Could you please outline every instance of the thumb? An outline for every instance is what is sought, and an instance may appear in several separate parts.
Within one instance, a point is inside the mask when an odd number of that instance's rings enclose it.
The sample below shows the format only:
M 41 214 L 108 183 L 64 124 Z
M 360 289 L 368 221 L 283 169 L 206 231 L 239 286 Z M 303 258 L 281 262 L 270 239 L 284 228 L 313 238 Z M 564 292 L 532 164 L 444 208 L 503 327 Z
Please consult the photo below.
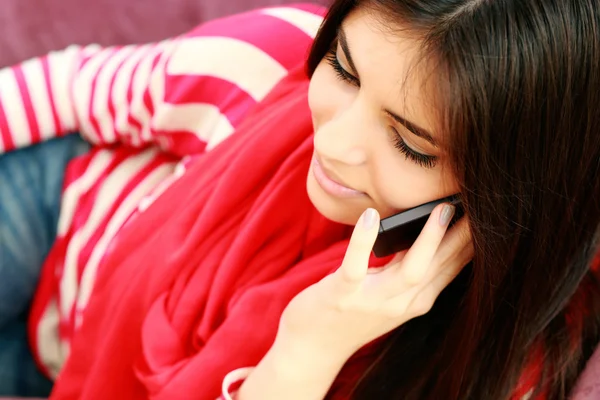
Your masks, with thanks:
M 354 290 L 361 284 L 367 273 L 369 264 L 370 255 L 378 233 L 380 217 L 377 211 L 372 208 L 368 208 L 360 217 L 354 229 L 341 266 L 336 272 L 340 285 L 347 290 Z

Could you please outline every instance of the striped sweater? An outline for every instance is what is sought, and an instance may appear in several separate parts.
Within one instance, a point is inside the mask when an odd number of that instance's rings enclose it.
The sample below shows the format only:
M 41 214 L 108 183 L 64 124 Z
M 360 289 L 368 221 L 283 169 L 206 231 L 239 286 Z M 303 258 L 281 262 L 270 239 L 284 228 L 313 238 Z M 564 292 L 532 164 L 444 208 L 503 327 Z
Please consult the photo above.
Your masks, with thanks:
M 303 62 L 322 19 L 323 9 L 310 4 L 258 10 L 207 23 L 180 37 L 154 44 L 108 48 L 76 46 L 0 70 L 0 153 L 31 145 L 47 139 L 77 132 L 94 146 L 89 153 L 72 161 L 66 171 L 57 239 L 45 263 L 37 300 L 44 304 L 43 311 L 32 315 L 30 330 L 35 355 L 46 374 L 56 378 L 69 352 L 69 343 L 85 315 L 84 311 L 93 289 L 98 269 L 123 225 L 146 209 L 172 182 L 185 173 L 189 160 L 209 151 L 233 133 L 248 112 L 294 67 Z

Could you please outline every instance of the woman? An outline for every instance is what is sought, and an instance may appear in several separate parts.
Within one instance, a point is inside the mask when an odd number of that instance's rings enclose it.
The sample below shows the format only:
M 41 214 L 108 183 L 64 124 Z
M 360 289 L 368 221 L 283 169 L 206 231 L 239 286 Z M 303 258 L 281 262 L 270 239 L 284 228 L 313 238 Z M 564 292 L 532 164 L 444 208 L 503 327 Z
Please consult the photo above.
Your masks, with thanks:
M 40 339 L 42 330 L 60 318 L 60 341 L 69 347 L 52 398 L 209 398 L 218 396 L 219 386 L 244 377 L 237 398 L 468 399 L 565 398 L 600 338 L 600 290 L 592 264 L 598 242 L 600 184 L 596 178 L 600 156 L 598 73 L 600 12 L 591 1 L 504 2 L 409 0 L 338 1 L 332 6 L 313 45 L 308 62 L 309 79 L 284 56 L 276 58 L 290 71 L 267 90 L 248 85 L 218 97 L 231 125 L 213 117 L 210 130 L 200 124 L 190 140 L 190 120 L 208 109 L 175 109 L 187 99 L 201 100 L 197 78 L 188 78 L 196 63 L 179 62 L 178 54 L 197 47 L 163 44 L 146 63 L 148 87 L 103 110 L 101 101 L 89 100 L 90 90 L 73 90 L 82 133 L 101 145 L 124 142 L 128 149 L 104 147 L 88 160 L 77 159 L 81 168 L 92 168 L 104 154 L 127 159 L 132 147 L 153 144 L 170 154 L 141 153 L 167 170 L 157 181 L 165 182 L 173 166 L 184 154 L 203 154 L 182 163 L 175 175 L 153 191 L 150 198 L 130 200 L 140 212 L 118 211 L 130 196 L 101 207 L 102 189 L 82 191 L 78 201 L 88 204 L 89 221 L 102 210 L 124 215 L 122 224 L 98 223 L 118 232 L 109 245 L 94 230 L 59 223 L 58 239 L 46 262 L 32 315 L 34 346 L 44 366 L 54 359 Z M 467 216 L 445 233 L 454 210 L 448 204 L 437 207 L 414 246 L 390 260 L 368 260 L 380 217 L 459 192 Z M 97 65 L 126 65 L 125 55 L 102 64 L 112 51 L 89 57 L 90 51 L 81 56 L 79 76 L 118 87 L 122 82 Z M 76 224 L 78 211 L 68 214 L 74 195 L 66 189 L 61 218 Z M 221 68 L 233 77 L 232 65 L 251 69 L 253 58 L 230 60 Z M 259 101 L 240 117 L 231 104 L 247 104 L 242 92 Z M 127 120 L 146 121 L 146 110 L 152 123 L 129 128 Z M 349 242 L 347 226 L 359 221 Z M 220 49 L 225 42 L 217 41 L 203 48 Z M 94 182 L 68 175 L 67 182 Z M 97 243 L 86 250 L 86 242 L 97 234 Z M 69 278 L 76 282 L 75 293 L 67 288 Z M 293 46 L 277 40 L 287 51 Z

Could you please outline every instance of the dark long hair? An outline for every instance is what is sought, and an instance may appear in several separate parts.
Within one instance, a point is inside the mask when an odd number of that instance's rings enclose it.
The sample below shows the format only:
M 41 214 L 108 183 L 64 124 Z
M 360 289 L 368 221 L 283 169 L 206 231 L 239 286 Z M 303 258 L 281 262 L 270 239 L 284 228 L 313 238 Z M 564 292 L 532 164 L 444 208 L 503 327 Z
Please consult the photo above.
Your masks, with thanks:
M 382 399 L 483 399 L 502 400 L 512 398 L 526 371 L 539 362 L 533 398 L 544 391 L 550 399 L 565 399 L 600 339 L 600 284 L 590 268 L 598 247 L 600 216 L 600 11 L 596 0 L 337 0 L 331 8 L 312 49 L 307 66 L 310 75 L 334 42 L 341 22 L 356 7 L 367 7 L 388 29 L 403 28 L 422 37 L 424 59 L 435 60 L 437 92 L 435 102 L 455 174 L 461 183 L 463 202 L 470 221 L 475 247 L 475 259 L 443 293 L 429 313 L 405 324 L 391 334 L 379 356 L 355 387 L 353 399 Z

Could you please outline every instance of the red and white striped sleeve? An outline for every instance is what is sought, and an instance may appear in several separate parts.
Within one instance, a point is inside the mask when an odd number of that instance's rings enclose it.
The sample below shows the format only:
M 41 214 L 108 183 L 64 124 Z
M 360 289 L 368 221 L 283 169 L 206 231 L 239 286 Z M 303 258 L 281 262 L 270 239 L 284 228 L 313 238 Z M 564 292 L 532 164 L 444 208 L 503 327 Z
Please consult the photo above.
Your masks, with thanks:
M 64 134 L 77 128 L 76 120 L 69 91 L 70 76 L 74 74 L 76 70 L 77 61 L 88 53 L 95 51 L 94 47 L 86 48 L 72 47 L 64 51 L 51 53 L 44 57 L 33 59 L 13 67 L 0 69 L 0 154 L 9 151 Z
M 39 142 L 46 139 L 77 131 L 89 142 L 102 146 L 118 143 L 136 147 L 144 147 L 150 144 L 158 145 L 161 149 L 182 156 L 202 152 L 213 147 L 233 132 L 252 105 L 258 102 L 294 67 L 303 61 L 322 20 L 323 8 L 310 5 L 297 5 L 257 10 L 209 22 L 180 37 L 154 44 L 104 48 L 95 46 L 70 48 L 28 61 L 17 66 L 0 70 L 0 153 Z

